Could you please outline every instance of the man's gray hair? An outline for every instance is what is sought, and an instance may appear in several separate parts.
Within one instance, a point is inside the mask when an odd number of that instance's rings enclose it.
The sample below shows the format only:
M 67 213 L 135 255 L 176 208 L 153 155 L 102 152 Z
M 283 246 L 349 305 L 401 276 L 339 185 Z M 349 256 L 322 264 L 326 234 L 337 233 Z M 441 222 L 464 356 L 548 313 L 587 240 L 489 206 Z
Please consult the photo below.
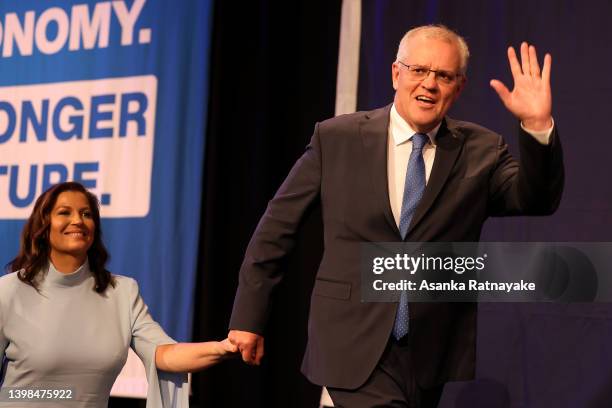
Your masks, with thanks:
M 402 60 L 406 56 L 407 46 L 408 42 L 413 38 L 420 36 L 429 39 L 438 39 L 456 45 L 460 55 L 460 70 L 462 74 L 466 74 L 470 52 L 467 44 L 463 37 L 443 25 L 427 25 L 413 28 L 405 34 L 399 44 L 396 60 Z

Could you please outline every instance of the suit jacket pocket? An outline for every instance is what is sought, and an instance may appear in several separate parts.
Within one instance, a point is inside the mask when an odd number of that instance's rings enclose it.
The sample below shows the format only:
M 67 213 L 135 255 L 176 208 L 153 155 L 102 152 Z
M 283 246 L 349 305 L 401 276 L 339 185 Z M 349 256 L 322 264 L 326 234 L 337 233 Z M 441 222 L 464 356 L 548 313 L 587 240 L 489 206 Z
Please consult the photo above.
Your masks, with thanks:
M 325 280 L 317 278 L 313 290 L 313 294 L 319 296 L 334 298 L 343 300 L 347 300 L 350 298 L 351 288 L 351 284 L 347 282 Z

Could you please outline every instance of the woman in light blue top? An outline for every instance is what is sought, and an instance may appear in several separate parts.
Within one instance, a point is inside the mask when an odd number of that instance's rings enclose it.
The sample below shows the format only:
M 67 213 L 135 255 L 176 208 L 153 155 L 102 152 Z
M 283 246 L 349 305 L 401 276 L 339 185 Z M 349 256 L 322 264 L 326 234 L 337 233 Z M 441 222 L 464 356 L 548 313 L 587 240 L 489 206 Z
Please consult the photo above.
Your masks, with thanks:
M 9 265 L 14 272 L 0 278 L 0 361 L 5 358 L 0 374 L 0 407 L 107 407 L 111 387 L 126 360 L 129 346 L 137 353 L 145 365 L 149 384 L 147 407 L 188 407 L 188 391 L 185 372 L 203 369 L 235 353 L 236 349 L 229 341 L 196 343 L 175 343 L 151 317 L 134 279 L 112 274 L 104 268 L 109 255 L 103 245 L 98 200 L 79 183 L 69 182 L 53 186 L 39 197 L 22 233 L 19 254 Z M 39 394 L 26 401 L 24 391 L 35 390 L 65 391 L 61 400 L 59 391 L 51 395 L 51 400 L 41 401 L 46 396 Z

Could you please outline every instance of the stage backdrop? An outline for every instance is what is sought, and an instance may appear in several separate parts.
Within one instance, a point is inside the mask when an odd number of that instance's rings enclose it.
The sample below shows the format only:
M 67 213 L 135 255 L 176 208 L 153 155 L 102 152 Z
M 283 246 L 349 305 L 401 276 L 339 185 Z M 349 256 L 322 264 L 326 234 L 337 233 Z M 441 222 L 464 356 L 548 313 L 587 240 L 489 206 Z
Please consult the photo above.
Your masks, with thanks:
M 612 237 L 612 189 L 609 153 L 612 149 L 612 140 L 603 129 L 612 110 L 612 55 L 610 51 L 612 3 L 601 1 L 597 2 L 540 0 L 479 0 L 464 2 L 446 0 L 388 0 L 372 1 L 344 0 L 360 12 L 360 23 L 348 27 L 359 30 L 360 36 L 348 35 L 359 50 L 359 62 L 352 67 L 359 70 L 349 77 L 355 78 L 352 98 L 345 83 L 340 88 L 338 105 L 347 113 L 351 105 L 356 110 L 372 109 L 392 102 L 391 65 L 395 58 L 398 43 L 406 31 L 418 25 L 440 23 L 456 30 L 466 38 L 471 50 L 467 86 L 450 114 L 454 118 L 479 123 L 505 136 L 514 154 L 518 155 L 517 120 L 506 110 L 488 83 L 492 78 L 500 79 L 511 89 L 513 85 L 506 55 L 507 46 L 519 47 L 522 40 L 536 45 L 541 60 L 545 52 L 552 53 L 553 118 L 558 126 L 565 153 L 566 183 L 560 208 L 554 216 L 493 219 L 487 223 L 481 239 L 491 241 L 610 241 Z M 457 384 L 448 385 L 440 407 L 548 407 L 611 406 L 612 396 L 612 354 L 609 346 L 612 339 L 612 307 L 608 304 L 490 304 L 479 306 L 477 380 L 461 387 Z M 346 63 L 350 64 L 352 52 L 346 52 Z M 349 72 L 350 67 L 341 67 L 338 72 Z
M 0 4 L 0 262 L 4 265 L 16 255 L 20 231 L 38 195 L 52 184 L 66 180 L 77 180 L 97 194 L 100 199 L 104 240 L 112 257 L 108 266 L 111 272 L 136 277 L 151 312 L 169 334 L 179 341 L 190 340 L 200 211 L 207 96 L 208 62 L 212 5 L 209 0 L 135 0 L 131 1 L 3 0 Z

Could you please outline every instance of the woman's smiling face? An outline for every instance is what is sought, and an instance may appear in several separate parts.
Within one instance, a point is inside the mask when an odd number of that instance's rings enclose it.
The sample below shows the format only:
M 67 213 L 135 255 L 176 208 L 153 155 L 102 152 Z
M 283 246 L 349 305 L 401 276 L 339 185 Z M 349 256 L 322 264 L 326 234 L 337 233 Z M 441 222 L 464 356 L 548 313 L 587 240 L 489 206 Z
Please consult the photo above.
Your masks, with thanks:
M 50 215 L 49 240 L 51 251 L 51 257 L 59 255 L 70 255 L 80 258 L 84 261 L 88 251 L 92 244 L 94 239 L 95 225 L 92 212 L 87 198 L 83 193 L 75 191 L 66 191 L 59 194 Z

